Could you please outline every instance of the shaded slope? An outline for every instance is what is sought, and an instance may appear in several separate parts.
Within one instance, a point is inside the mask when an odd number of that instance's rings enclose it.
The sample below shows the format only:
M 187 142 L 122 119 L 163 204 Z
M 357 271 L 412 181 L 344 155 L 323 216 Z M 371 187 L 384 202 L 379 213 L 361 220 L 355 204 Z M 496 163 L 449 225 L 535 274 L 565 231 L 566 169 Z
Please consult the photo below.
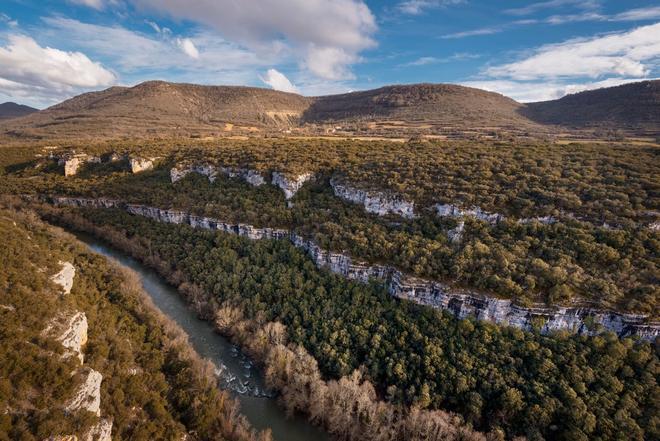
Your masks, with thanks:
M 652 132 L 660 132 L 660 80 L 633 83 L 572 94 L 556 100 L 532 103 L 521 109 L 522 114 L 539 123 L 579 128 L 640 129 Z
M 4 119 L 8 119 L 15 118 L 27 115 L 38 111 L 38 109 L 33 108 L 29 106 L 19 104 L 12 102 L 6 102 L 1 104 L 0 105 L 0 120 Z

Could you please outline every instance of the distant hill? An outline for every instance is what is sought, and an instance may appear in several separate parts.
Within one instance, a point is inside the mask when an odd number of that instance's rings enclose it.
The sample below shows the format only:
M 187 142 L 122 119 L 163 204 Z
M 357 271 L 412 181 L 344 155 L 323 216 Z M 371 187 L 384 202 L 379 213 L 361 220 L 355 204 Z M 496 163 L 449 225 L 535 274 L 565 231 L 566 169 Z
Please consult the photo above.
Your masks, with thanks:
M 524 105 L 500 94 L 463 86 L 448 84 L 416 84 L 414 85 L 398 85 L 388 86 L 377 89 L 351 93 L 318 97 L 304 113 L 303 119 L 307 122 L 386 120 L 401 120 L 411 122 L 439 123 L 446 125 L 460 125 L 503 126 L 519 124 L 532 125 L 530 121 L 521 116 L 519 111 Z
M 19 104 L 12 102 L 7 102 L 0 104 L 0 120 L 21 117 L 38 111 L 38 109 L 33 108 L 29 106 Z
M 541 124 L 550 124 L 578 128 L 640 129 L 656 133 L 660 131 L 660 80 L 652 80 L 633 83 L 612 87 L 586 91 L 565 96 L 556 100 L 532 103 L 526 105 L 522 113 L 529 118 Z
M 371 90 L 329 96 L 309 97 L 262 88 L 235 86 L 209 86 L 150 81 L 131 87 L 113 87 L 103 91 L 86 93 L 39 112 L 0 123 L 0 133 L 16 137 L 97 137 L 197 135 L 272 133 L 291 130 L 300 133 L 320 133 L 335 132 L 364 135 L 409 136 L 419 134 L 458 136 L 513 134 L 543 135 L 573 129 L 614 128 L 634 131 L 640 129 L 649 134 L 658 132 L 660 94 L 658 81 L 649 81 L 569 95 L 558 100 L 527 104 L 522 104 L 500 94 L 457 85 L 437 84 L 394 85 Z
M 302 112 L 308 107 L 310 99 L 296 94 L 280 92 L 269 89 L 235 86 L 208 86 L 151 81 L 131 87 L 114 87 L 101 91 L 82 94 L 4 127 L 14 134 L 24 136 L 125 136 L 186 134 L 228 130 L 233 125 L 252 127 L 286 127 L 298 124 Z

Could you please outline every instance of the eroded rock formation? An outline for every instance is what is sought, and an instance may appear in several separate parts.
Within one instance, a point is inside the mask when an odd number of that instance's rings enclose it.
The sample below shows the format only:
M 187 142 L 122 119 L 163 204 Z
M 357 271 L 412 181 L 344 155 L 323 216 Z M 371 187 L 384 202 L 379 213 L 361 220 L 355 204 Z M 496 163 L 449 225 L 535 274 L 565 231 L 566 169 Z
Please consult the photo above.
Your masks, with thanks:
M 72 288 L 75 275 L 75 267 L 69 262 L 59 262 L 62 267 L 60 271 L 52 276 L 51 279 L 54 283 L 61 286 L 64 294 L 69 294 Z
M 66 406 L 66 410 L 70 412 L 75 412 L 81 410 L 85 410 L 93 413 L 100 417 L 100 391 L 102 380 L 102 374 L 90 368 L 85 367 L 80 369 L 78 373 L 82 378 L 82 382 Z
M 88 338 L 88 322 L 84 312 L 77 312 L 70 317 L 65 321 L 64 326 L 60 326 L 61 332 L 55 337 L 62 345 L 62 346 L 76 355 L 82 364 L 84 361 L 84 355 L 82 349 L 86 343 Z
M 134 157 L 129 159 L 129 165 L 131 173 L 138 173 L 144 171 L 153 169 L 153 162 L 155 158 L 144 158 Z
M 190 164 L 188 165 L 178 165 L 170 170 L 170 174 L 171 182 L 174 183 L 191 173 L 198 173 L 207 177 L 210 182 L 214 182 L 219 172 L 231 178 L 239 178 L 254 186 L 259 186 L 267 183 L 259 171 L 244 168 L 224 167 L 217 167 L 211 164 Z
M 363 205 L 366 211 L 377 215 L 396 214 L 408 218 L 414 218 L 414 203 L 404 200 L 397 196 L 382 192 L 368 191 L 352 187 L 335 179 L 331 179 L 330 183 L 336 196 L 351 202 Z
M 291 179 L 287 178 L 285 174 L 278 172 L 272 172 L 272 184 L 279 187 L 284 193 L 287 200 L 291 199 L 297 192 L 302 186 L 302 185 L 313 177 L 313 173 L 307 173 L 301 174 Z
M 321 249 L 316 243 L 288 230 L 272 228 L 257 228 L 249 225 L 228 223 L 216 219 L 191 215 L 185 212 L 123 203 L 116 201 L 70 198 L 52 198 L 58 205 L 105 208 L 111 206 L 125 208 L 129 213 L 147 217 L 162 222 L 191 225 L 192 227 L 216 230 L 239 235 L 252 239 L 288 239 L 297 247 L 306 251 L 318 267 L 326 268 L 348 278 L 364 282 L 374 278 L 387 283 L 390 295 L 451 312 L 460 318 L 472 317 L 500 324 L 505 324 L 527 330 L 538 328 L 543 332 L 562 329 L 581 334 L 595 334 L 600 328 L 614 332 L 619 336 L 638 335 L 642 338 L 652 340 L 660 334 L 660 323 L 647 323 L 648 317 L 643 315 L 627 314 L 582 307 L 550 307 L 540 304 L 529 307 L 516 306 L 511 300 L 493 298 L 474 291 L 459 289 L 444 283 L 422 279 L 408 275 L 388 265 L 375 265 L 353 260 L 350 256 Z

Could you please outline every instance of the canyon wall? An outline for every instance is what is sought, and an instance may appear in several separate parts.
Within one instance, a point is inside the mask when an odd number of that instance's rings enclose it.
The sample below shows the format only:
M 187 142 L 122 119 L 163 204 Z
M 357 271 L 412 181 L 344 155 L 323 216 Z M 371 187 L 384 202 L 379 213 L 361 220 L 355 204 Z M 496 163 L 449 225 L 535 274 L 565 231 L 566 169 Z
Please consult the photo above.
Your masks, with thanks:
M 372 213 L 379 215 L 396 214 L 406 218 L 414 218 L 414 203 L 388 193 L 363 190 L 348 185 L 333 178 L 330 183 L 335 195 L 347 201 L 363 205 L 366 211 Z
M 385 282 L 391 295 L 421 304 L 448 311 L 460 318 L 474 317 L 478 319 L 528 330 L 537 328 L 545 333 L 555 330 L 564 330 L 580 334 L 594 334 L 603 329 L 614 332 L 620 336 L 637 335 L 650 341 L 660 335 L 660 323 L 647 323 L 647 317 L 643 315 L 628 314 L 583 307 L 547 307 L 542 304 L 526 307 L 518 306 L 510 300 L 493 298 L 474 291 L 456 288 L 440 282 L 422 279 L 408 275 L 388 265 L 374 265 L 354 260 L 348 255 L 324 250 L 312 241 L 288 230 L 273 228 L 258 228 L 245 224 L 224 222 L 217 219 L 191 215 L 183 211 L 162 209 L 106 199 L 96 199 L 53 197 L 52 202 L 57 205 L 79 207 L 108 208 L 112 207 L 124 209 L 132 214 L 144 216 L 158 221 L 232 233 L 252 239 L 288 239 L 293 245 L 306 251 L 318 267 L 327 269 L 348 278 L 364 282 L 374 278 Z

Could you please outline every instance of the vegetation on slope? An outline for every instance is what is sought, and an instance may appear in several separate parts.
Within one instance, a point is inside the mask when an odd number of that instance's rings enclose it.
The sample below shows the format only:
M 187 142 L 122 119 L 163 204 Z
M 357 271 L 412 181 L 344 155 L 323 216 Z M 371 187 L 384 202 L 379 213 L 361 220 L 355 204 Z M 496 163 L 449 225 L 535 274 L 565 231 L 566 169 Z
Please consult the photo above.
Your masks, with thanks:
M 65 412 L 64 407 L 76 384 L 70 376 L 79 363 L 76 357 L 63 358 L 61 345 L 41 332 L 55 316 L 83 310 L 89 320 L 89 339 L 85 347 L 85 365 L 102 373 L 101 400 L 102 417 L 113 419 L 113 438 L 138 440 L 161 439 L 179 439 L 186 433 L 189 439 L 268 440 L 269 434 L 254 434 L 238 411 L 238 403 L 218 389 L 212 367 L 200 359 L 190 348 L 183 333 L 152 306 L 134 274 L 123 271 L 100 256 L 88 252 L 70 235 L 45 225 L 29 213 L 3 208 L 0 212 L 0 260 L 3 264 L 0 274 L 0 361 L 0 440 L 43 440 L 55 435 L 82 434 L 99 419 L 88 411 Z M 72 292 L 62 297 L 48 277 L 60 270 L 57 260 L 72 261 L 77 270 Z
M 597 146 L 500 145 L 496 144 L 470 145 L 465 144 L 329 142 L 315 140 L 307 142 L 281 141 L 216 145 L 194 149 L 173 145 L 174 151 L 158 145 L 146 145 L 141 154 L 163 156 L 161 168 L 133 176 L 122 169 L 122 164 L 90 164 L 74 178 L 64 178 L 54 162 L 44 162 L 39 169 L 20 149 L 6 149 L 7 160 L 2 191 L 13 193 L 41 193 L 116 198 L 130 202 L 184 210 L 229 221 L 290 228 L 316 240 L 323 248 L 348 252 L 356 259 L 389 263 L 415 275 L 456 284 L 527 304 L 538 300 L 551 304 L 588 303 L 601 307 L 653 315 L 657 313 L 660 234 L 647 226 L 660 207 L 657 148 L 619 145 Z M 289 209 L 280 190 L 270 184 L 255 188 L 241 181 L 220 176 L 213 185 L 201 176 L 191 175 L 173 185 L 169 179 L 169 168 L 180 163 L 213 163 L 254 168 L 267 175 L 269 171 L 284 171 L 292 175 L 308 171 L 318 174 L 315 181 L 304 185 Z M 342 175 L 349 185 L 397 194 L 414 201 L 420 217 L 408 221 L 394 216 L 380 217 L 366 213 L 362 207 L 335 198 L 328 184 L 328 175 Z M 468 218 L 461 242 L 452 244 L 447 233 L 457 226 L 457 220 L 437 217 L 431 205 L 438 202 L 453 203 L 467 208 L 476 205 L 487 211 L 506 214 L 507 220 L 494 226 Z M 549 225 L 516 222 L 519 217 L 557 216 L 559 222 Z M 108 151 L 109 146 L 98 146 L 96 152 Z M 586 220 L 570 218 L 569 213 Z
M 226 324 L 241 321 L 230 311 L 220 309 L 221 305 L 236 305 L 244 315 L 285 324 L 288 340 L 303 346 L 314 356 L 323 375 L 330 379 L 344 376 L 361 367 L 380 395 L 390 401 L 425 408 L 442 408 L 457 411 L 477 427 L 491 429 L 493 436 L 523 434 L 532 439 L 654 439 L 658 437 L 658 419 L 657 350 L 649 344 L 605 334 L 595 337 L 578 337 L 560 333 L 546 336 L 469 320 L 460 321 L 444 313 L 393 299 L 377 284 L 363 285 L 317 269 L 304 254 L 285 241 L 250 241 L 240 237 L 152 221 L 117 210 L 81 210 L 86 221 L 51 210 L 50 217 L 79 227 L 90 228 L 115 243 L 131 243 L 123 247 L 168 274 L 174 284 L 184 284 L 191 302 Z M 293 372 L 287 381 L 293 381 L 297 374 Z M 204 293 L 212 293 L 210 301 Z

